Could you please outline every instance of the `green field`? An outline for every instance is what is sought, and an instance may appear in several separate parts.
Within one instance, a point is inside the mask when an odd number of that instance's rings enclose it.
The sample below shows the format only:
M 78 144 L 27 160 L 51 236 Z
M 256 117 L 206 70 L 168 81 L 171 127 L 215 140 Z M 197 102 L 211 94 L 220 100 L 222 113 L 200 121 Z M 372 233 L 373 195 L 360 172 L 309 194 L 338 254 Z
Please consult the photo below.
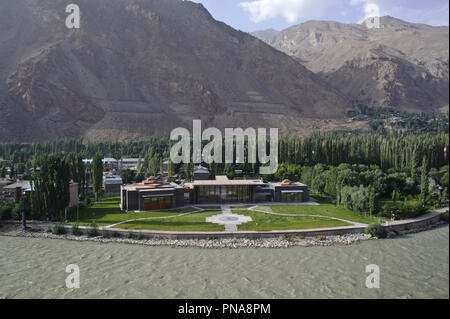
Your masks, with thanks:
M 304 229 L 321 228 L 332 227 L 351 226 L 351 224 L 336 220 L 326 218 L 314 217 L 304 217 L 300 216 L 296 217 L 271 215 L 247 210 L 234 210 L 233 213 L 249 216 L 253 219 L 253 221 L 245 224 L 239 225 L 237 230 L 244 231 L 259 231 L 282 230 Z
M 106 226 L 132 219 L 146 218 L 151 217 L 159 217 L 172 216 L 187 212 L 187 210 L 165 211 L 157 211 L 138 213 L 126 213 L 120 210 L 120 198 L 116 197 L 114 198 L 101 199 L 100 201 L 96 202 L 90 207 L 80 209 L 79 214 L 79 220 L 78 224 L 81 226 L 87 226 L 95 222 L 99 226 Z M 77 217 L 76 210 L 72 210 L 69 222 L 71 224 L 77 224 Z
M 316 215 L 339 218 L 347 220 L 354 222 L 368 224 L 375 222 L 380 218 L 361 215 L 345 208 L 341 207 L 336 207 L 334 204 L 324 203 L 317 206 L 311 205 L 289 205 L 271 206 L 267 206 L 275 213 L 284 214 L 307 215 Z M 261 206 L 263 211 L 265 206 Z
M 209 211 L 205 212 L 194 213 L 189 215 L 177 217 L 166 219 L 148 220 L 136 221 L 119 225 L 114 228 L 129 229 L 143 229 L 150 230 L 173 231 L 224 231 L 224 226 L 219 225 L 210 223 L 206 223 L 206 218 L 215 215 L 221 214 L 221 211 Z
M 166 211 L 157 211 L 137 213 L 125 213 L 119 209 L 120 197 L 103 199 L 95 203 L 90 207 L 80 209 L 78 223 L 76 211 L 71 212 L 69 221 L 70 225 L 77 223 L 82 226 L 88 226 L 95 222 L 99 227 L 108 226 L 122 222 L 127 222 L 116 226 L 113 228 L 158 230 L 165 231 L 224 231 L 224 226 L 210 223 L 206 223 L 206 217 L 222 214 L 218 206 L 202 207 L 210 210 L 174 217 L 177 215 L 195 211 L 195 208 L 190 208 Z M 377 219 L 357 214 L 344 208 L 334 206 L 333 204 L 324 203 L 319 206 L 305 205 L 258 206 L 258 209 L 281 214 L 290 214 L 299 216 L 281 216 L 248 210 L 243 207 L 235 207 L 232 212 L 252 217 L 253 221 L 239 226 L 238 230 L 256 230 L 260 231 L 277 230 L 304 229 L 347 226 L 352 225 L 346 222 L 323 217 L 305 216 L 301 215 L 316 215 L 339 218 L 354 222 L 365 223 L 371 223 Z M 162 217 L 158 219 L 130 221 L 136 219 L 150 218 L 152 217 Z

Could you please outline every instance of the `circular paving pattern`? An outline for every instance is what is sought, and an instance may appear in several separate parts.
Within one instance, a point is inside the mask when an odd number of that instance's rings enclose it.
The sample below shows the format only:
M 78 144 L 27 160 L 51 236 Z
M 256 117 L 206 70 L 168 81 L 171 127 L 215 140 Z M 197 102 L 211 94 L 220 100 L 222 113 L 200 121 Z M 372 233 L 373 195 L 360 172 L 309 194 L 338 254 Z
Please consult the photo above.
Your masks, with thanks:
M 206 218 L 206 222 L 222 225 L 239 225 L 253 221 L 251 220 L 253 219 L 249 216 L 240 215 L 236 214 L 219 214 L 221 215 L 216 215 L 209 217 Z

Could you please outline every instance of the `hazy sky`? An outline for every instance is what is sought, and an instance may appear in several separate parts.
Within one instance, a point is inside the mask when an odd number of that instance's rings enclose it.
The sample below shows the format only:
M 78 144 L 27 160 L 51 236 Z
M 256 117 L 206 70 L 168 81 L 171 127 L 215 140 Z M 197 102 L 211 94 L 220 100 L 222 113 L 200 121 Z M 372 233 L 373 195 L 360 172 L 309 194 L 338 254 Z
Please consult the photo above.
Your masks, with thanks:
M 211 13 L 216 19 L 224 22 L 237 29 L 249 32 L 271 28 L 281 30 L 293 25 L 309 20 L 331 20 L 348 23 L 359 23 L 366 17 L 376 15 L 377 10 L 381 16 L 388 15 L 407 21 L 435 25 L 449 25 L 449 0 L 444 0 L 192 0 L 196 2 L 201 2 Z

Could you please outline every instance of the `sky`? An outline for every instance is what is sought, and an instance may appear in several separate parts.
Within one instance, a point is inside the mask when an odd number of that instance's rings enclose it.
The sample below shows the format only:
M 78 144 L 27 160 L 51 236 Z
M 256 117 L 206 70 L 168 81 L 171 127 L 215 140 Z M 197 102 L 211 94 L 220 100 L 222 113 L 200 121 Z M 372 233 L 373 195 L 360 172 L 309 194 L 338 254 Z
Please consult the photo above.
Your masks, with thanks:
M 366 18 L 372 16 L 382 16 L 389 15 L 410 22 L 430 24 L 436 26 L 449 25 L 449 0 L 443 0 L 191 0 L 195 2 L 201 2 L 216 19 L 242 31 L 250 32 L 272 28 L 278 30 L 282 30 L 290 26 L 310 20 L 331 20 L 346 23 L 360 23 Z

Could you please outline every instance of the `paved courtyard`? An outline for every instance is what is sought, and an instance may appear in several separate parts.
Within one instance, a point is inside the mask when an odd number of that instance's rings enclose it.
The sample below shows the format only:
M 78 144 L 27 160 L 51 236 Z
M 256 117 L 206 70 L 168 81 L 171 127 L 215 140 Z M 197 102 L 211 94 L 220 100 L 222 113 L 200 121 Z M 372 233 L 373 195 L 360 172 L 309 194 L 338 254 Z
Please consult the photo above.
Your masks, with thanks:
M 211 223 L 217 224 L 225 226 L 225 232 L 237 232 L 238 230 L 237 226 L 252 221 L 252 218 L 248 216 L 233 214 L 230 205 L 221 205 L 222 214 L 212 216 L 206 218 L 206 222 Z

